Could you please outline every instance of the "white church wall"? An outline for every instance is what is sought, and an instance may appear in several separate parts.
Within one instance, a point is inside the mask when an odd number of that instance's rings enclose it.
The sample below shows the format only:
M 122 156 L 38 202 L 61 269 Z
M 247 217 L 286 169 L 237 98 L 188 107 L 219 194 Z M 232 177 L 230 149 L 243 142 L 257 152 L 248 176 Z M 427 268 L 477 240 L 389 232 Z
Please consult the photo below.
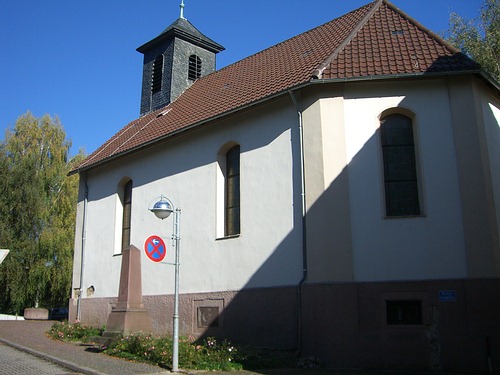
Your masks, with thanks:
M 125 176 L 133 180 L 131 243 L 142 250 L 143 295 L 173 294 L 174 266 L 155 263 L 147 258 L 143 250 L 145 240 L 151 235 L 161 235 L 167 247 L 167 255 L 163 262 L 173 263 L 174 258 L 170 238 L 172 231 L 172 218 L 161 221 L 147 210 L 155 198 L 162 194 L 168 197 L 176 207 L 181 208 L 181 294 L 219 290 L 238 290 L 243 288 L 294 285 L 300 280 L 302 264 L 300 225 L 297 226 L 299 202 L 295 202 L 293 176 L 296 171 L 292 161 L 296 140 L 291 127 L 297 123 L 296 113 L 276 100 L 257 114 L 247 111 L 222 122 L 160 144 L 91 171 L 88 175 L 89 192 L 85 249 L 84 285 L 95 285 L 94 297 L 117 296 L 121 257 L 114 254 L 117 220 L 117 186 Z M 233 238 L 216 239 L 216 197 L 217 153 L 228 142 L 235 142 L 241 145 L 241 234 Z
M 446 84 L 441 81 L 427 81 L 419 83 L 394 83 L 362 84 L 349 86 L 345 92 L 345 119 L 347 150 L 349 163 L 348 172 L 350 195 L 354 269 L 354 279 L 358 281 L 409 280 L 465 277 L 466 265 L 463 232 L 462 216 L 450 114 Z M 399 106 L 415 113 L 414 121 L 417 161 L 419 169 L 420 196 L 422 212 L 420 217 L 396 218 L 384 218 L 384 197 L 383 168 L 379 136 L 379 117 L 383 111 Z

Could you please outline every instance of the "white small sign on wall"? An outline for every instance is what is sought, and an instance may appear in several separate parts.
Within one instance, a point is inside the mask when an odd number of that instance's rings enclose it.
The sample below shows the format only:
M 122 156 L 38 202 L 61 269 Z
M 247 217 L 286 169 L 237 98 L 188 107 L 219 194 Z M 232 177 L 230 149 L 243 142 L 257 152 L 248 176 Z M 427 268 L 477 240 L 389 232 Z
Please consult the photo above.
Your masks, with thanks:
M 1 264 L 9 252 L 11 250 L 5 249 L 0 249 L 0 264 Z

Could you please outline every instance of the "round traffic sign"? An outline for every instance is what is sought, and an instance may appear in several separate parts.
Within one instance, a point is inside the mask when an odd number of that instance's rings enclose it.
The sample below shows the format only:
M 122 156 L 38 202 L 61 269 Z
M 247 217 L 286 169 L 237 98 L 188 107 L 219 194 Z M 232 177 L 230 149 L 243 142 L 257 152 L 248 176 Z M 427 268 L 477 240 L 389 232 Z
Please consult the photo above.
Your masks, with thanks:
M 144 245 L 144 249 L 146 254 L 149 259 L 155 262 L 160 262 L 165 258 L 166 254 L 166 247 L 164 242 L 159 236 L 153 235 L 148 237 Z

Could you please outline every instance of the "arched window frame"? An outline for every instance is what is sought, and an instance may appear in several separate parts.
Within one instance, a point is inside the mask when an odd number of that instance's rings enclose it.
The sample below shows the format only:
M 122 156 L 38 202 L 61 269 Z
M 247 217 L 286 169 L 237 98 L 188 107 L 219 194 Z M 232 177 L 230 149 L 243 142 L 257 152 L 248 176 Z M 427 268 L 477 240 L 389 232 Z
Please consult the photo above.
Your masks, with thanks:
M 188 78 L 190 81 L 194 81 L 199 78 L 201 77 L 202 69 L 202 62 L 198 55 L 193 54 L 189 56 L 188 67 Z
M 217 215 L 216 234 L 217 238 L 224 238 L 238 236 L 241 232 L 240 184 L 240 145 L 236 143 L 232 142 L 222 147 L 218 154 L 217 161 L 218 166 L 217 171 Z
M 117 198 L 115 218 L 115 234 L 114 255 L 118 255 L 122 254 L 123 250 L 129 246 L 130 246 L 131 222 L 132 202 L 133 183 L 131 179 L 125 178 L 119 183 L 117 191 Z
M 386 218 L 423 216 L 421 178 L 418 148 L 418 139 L 415 127 L 415 116 L 411 111 L 401 108 L 393 108 L 383 112 L 380 117 L 380 143 L 382 158 L 382 166 L 384 191 L 384 214 Z

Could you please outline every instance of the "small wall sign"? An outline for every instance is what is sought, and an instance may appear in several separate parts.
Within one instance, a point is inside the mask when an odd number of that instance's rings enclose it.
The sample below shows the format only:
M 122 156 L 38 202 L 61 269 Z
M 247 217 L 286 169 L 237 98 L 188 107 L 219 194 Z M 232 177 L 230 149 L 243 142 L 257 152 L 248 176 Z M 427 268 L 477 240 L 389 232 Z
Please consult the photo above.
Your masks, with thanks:
M 443 290 L 439 291 L 439 301 L 442 302 L 455 302 L 456 300 L 456 294 L 455 290 Z

